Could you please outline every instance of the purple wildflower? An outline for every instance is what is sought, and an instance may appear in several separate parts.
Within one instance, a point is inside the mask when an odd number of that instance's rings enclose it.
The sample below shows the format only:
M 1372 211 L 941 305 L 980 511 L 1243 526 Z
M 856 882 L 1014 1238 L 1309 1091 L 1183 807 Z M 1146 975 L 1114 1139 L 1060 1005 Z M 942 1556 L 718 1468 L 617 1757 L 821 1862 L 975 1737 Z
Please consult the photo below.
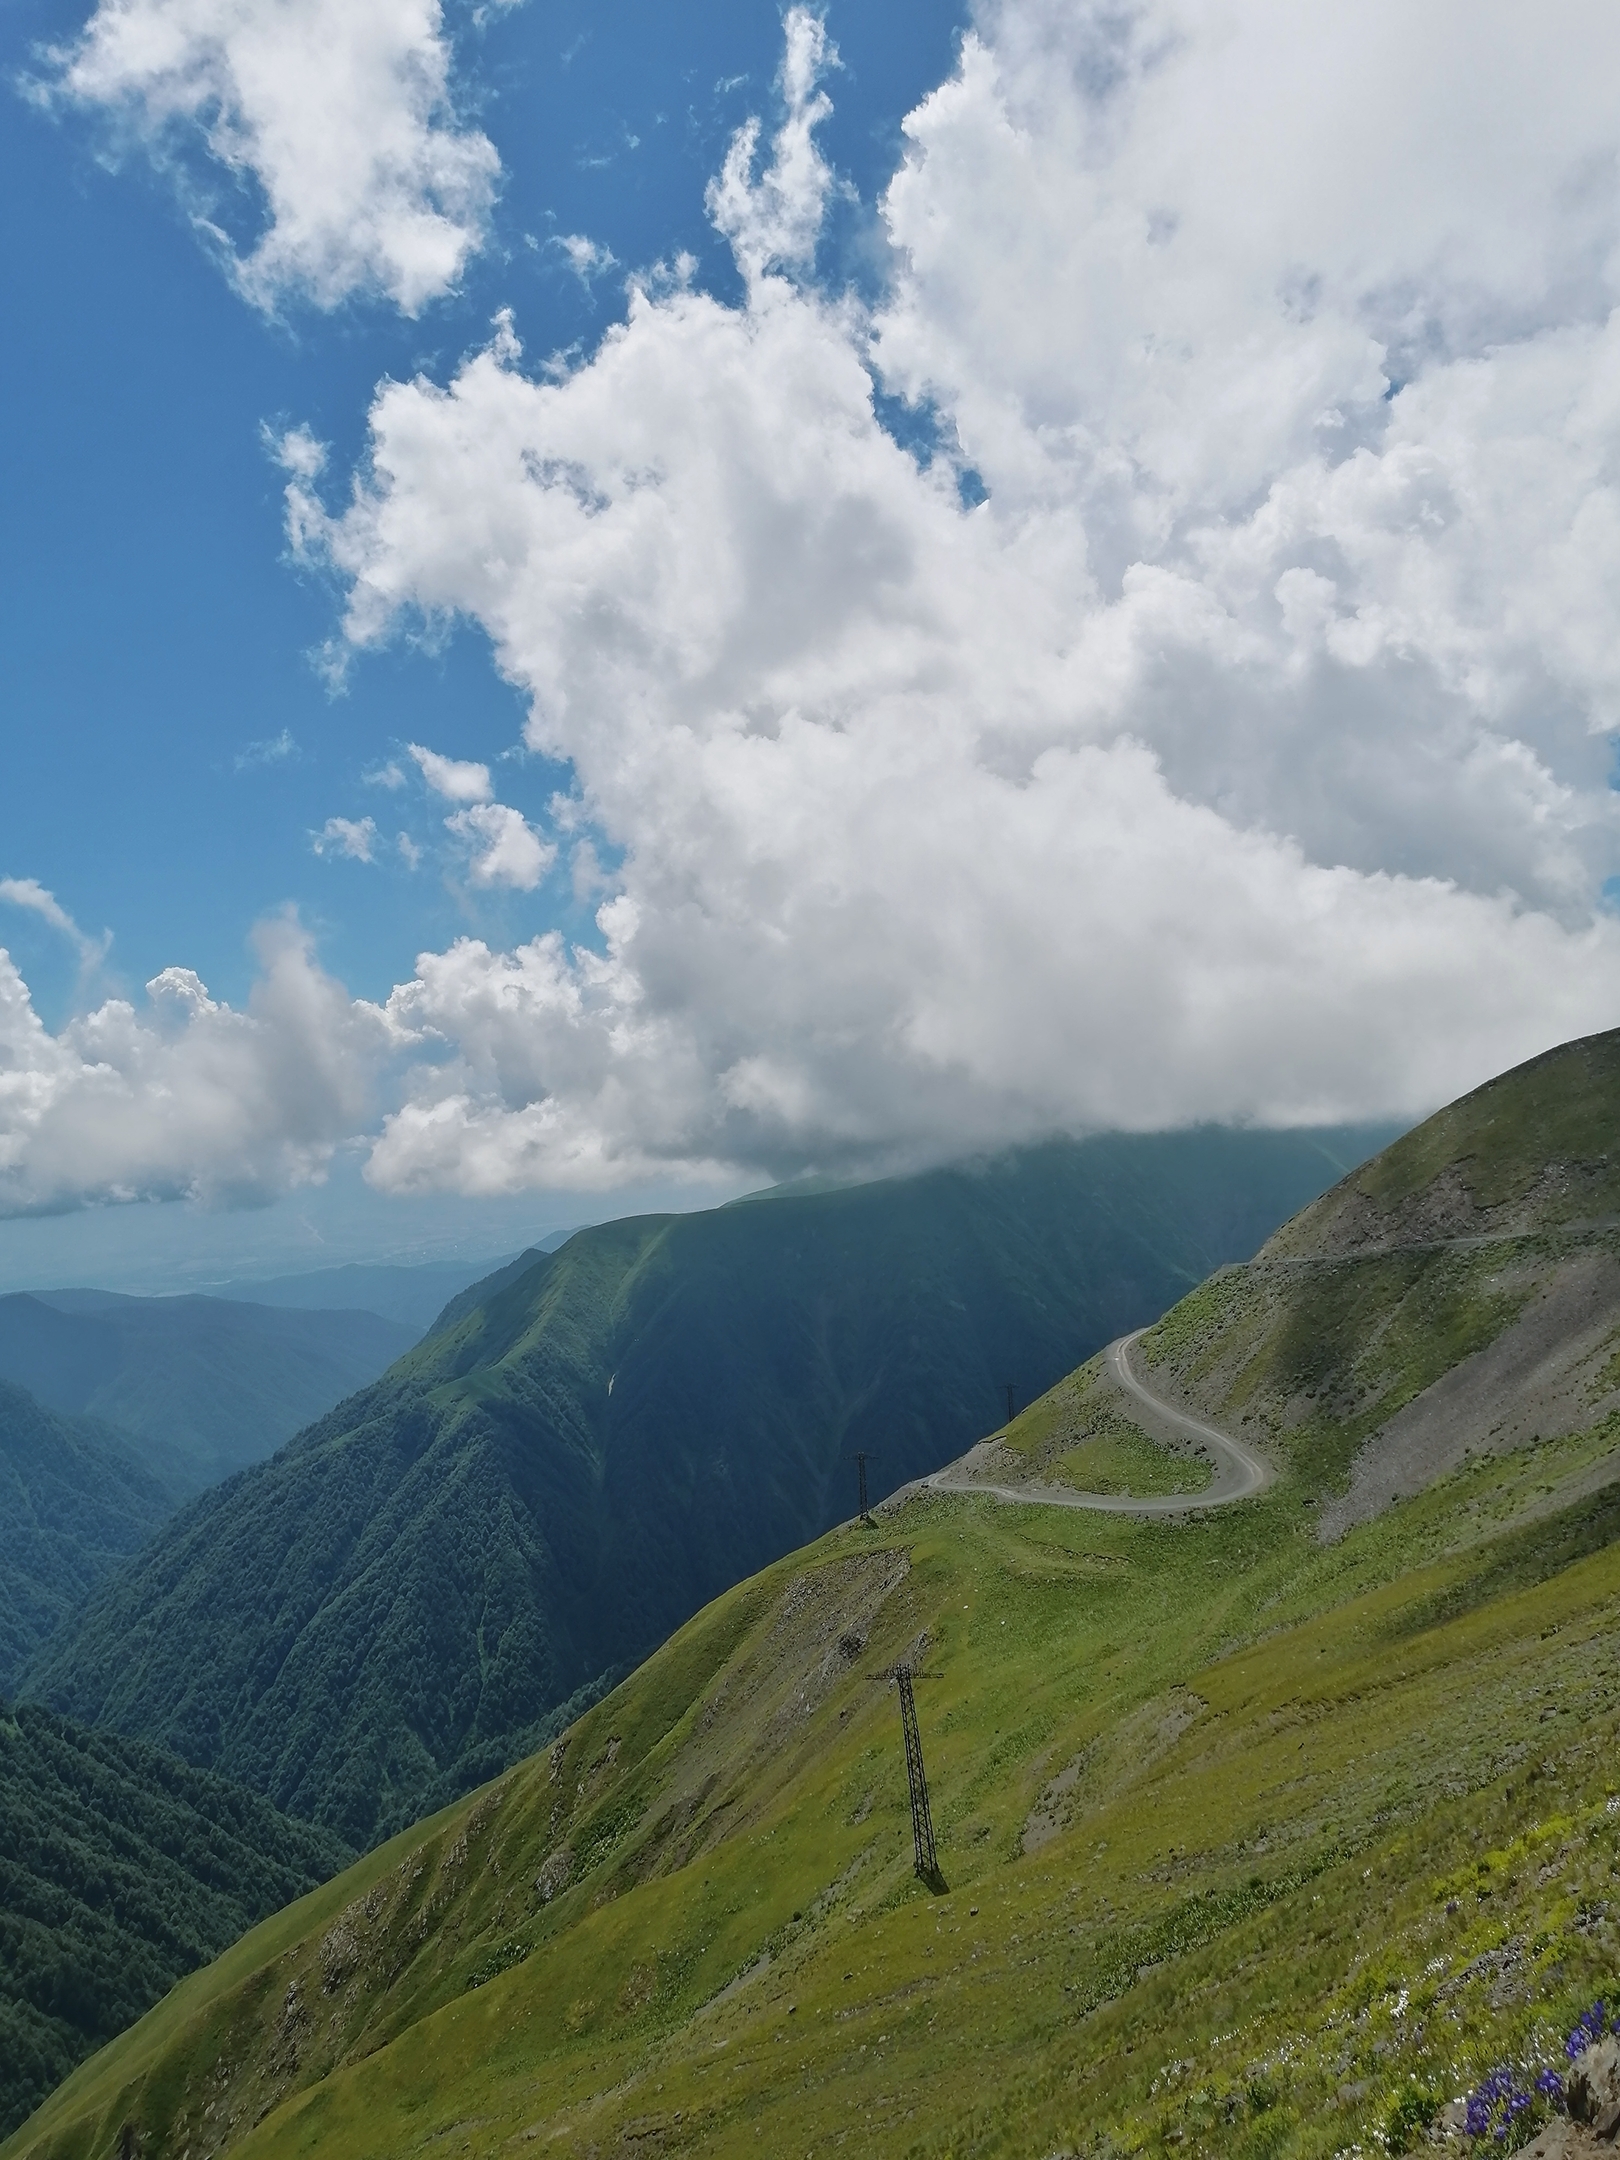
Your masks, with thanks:
M 1572 2061 L 1603 2036 L 1608 2022 L 1605 2003 L 1600 2000 L 1581 2016 L 1566 2039 L 1565 2048 L 1566 2056 Z
M 1515 2073 L 1505 2065 L 1491 2072 L 1470 2095 L 1465 2109 L 1465 2131 L 1473 2139 L 1489 2138 L 1494 2142 L 1505 2145 L 1511 2130 L 1516 2129 L 1519 2118 L 1535 2106 L 1535 2094 L 1520 2083 Z

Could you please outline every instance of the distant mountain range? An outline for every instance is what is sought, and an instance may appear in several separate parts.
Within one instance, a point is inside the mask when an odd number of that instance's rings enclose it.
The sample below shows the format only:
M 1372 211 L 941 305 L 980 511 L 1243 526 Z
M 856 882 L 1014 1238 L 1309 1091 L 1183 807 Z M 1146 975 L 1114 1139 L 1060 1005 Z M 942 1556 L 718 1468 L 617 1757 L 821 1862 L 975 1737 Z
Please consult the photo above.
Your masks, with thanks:
M 417 1339 L 420 1330 L 368 1311 L 290 1311 L 202 1296 L 130 1297 L 96 1289 L 0 1295 L 0 1379 L 29 1391 L 40 1403 L 66 1416 L 95 1418 L 125 1435 L 136 1457 L 177 1499 L 191 1495 L 265 1456 L 337 1402 L 374 1379 Z
M 0 1700 L 0 2139 L 21 2122 L 78 2061 L 160 1999 L 180 1976 L 215 1956 L 250 1926 L 325 1880 L 351 1857 L 337 1840 L 312 1826 L 287 1820 L 261 1798 L 135 1742 L 74 1727 L 35 1705 L 11 1710 Z
M 281 1308 L 309 1310 L 365 1310 L 412 1329 L 418 1337 L 427 1330 L 450 1298 L 507 1263 L 503 1257 L 475 1262 L 426 1262 L 410 1264 L 350 1264 L 263 1280 L 246 1280 L 218 1286 L 213 1295 L 228 1300 Z M 538 1250 L 552 1250 L 570 1233 L 562 1232 L 536 1246 Z
M 1116 1333 L 1151 1319 L 1220 1263 L 1245 1258 L 1278 1223 L 1389 1137 L 1386 1129 L 1287 1134 L 1216 1131 L 1054 1143 L 973 1167 L 593 1227 L 457 1300 L 429 1339 L 275 1456 L 191 1504 L 46 1646 L 29 1686 L 68 1714 L 146 1737 L 242 1781 L 361 1845 L 499 1769 L 717 1592 L 855 1509 L 855 1451 L 870 1453 L 875 1493 L 941 1464 L 1006 1417 L 1006 1384 L 1027 1400 Z

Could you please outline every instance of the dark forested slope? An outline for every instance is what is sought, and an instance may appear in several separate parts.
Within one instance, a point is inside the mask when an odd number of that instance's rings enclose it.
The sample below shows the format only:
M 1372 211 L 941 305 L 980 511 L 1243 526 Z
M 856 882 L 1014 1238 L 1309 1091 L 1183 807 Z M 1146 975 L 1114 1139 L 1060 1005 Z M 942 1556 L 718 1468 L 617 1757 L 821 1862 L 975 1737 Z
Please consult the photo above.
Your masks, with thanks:
M 41 1406 L 27 1392 L 0 1381 L 0 1691 L 9 1687 L 22 1663 L 113 1565 L 131 1555 L 173 1511 L 175 1497 L 134 1460 L 117 1435 L 86 1422 L 66 1419 Z
M 282 1816 L 262 1798 L 139 1743 L 74 1727 L 35 1705 L 9 1710 L 0 1702 L 0 2138 L 24 2118 L 80 2058 L 130 2024 L 183 1975 L 219 1953 L 254 1923 L 328 1878 L 350 1858 L 343 1846 L 325 1832 Z
M 364 1843 L 513 1758 L 575 1691 L 650 1648 L 717 1591 L 853 1511 L 853 1450 L 871 1450 L 880 1492 L 941 1464 L 1003 1418 L 1005 1382 L 1033 1396 L 1114 1334 L 1152 1318 L 1220 1262 L 1240 1258 L 1381 1136 L 1200 1133 L 1049 1145 L 981 1166 L 686 1215 L 637 1218 L 584 1231 L 452 1318 L 383 1378 L 264 1463 L 196 1502 L 53 1643 L 31 1684 L 70 1714 L 148 1736 Z
M 0 1377 L 26 1389 L 54 1410 L 104 1420 L 139 1443 L 142 1460 L 178 1493 L 189 1495 L 264 1456 L 349 1393 L 373 1380 L 412 1343 L 418 1331 L 370 1312 L 290 1311 L 200 1296 L 146 1298 L 88 1289 L 0 1296 Z

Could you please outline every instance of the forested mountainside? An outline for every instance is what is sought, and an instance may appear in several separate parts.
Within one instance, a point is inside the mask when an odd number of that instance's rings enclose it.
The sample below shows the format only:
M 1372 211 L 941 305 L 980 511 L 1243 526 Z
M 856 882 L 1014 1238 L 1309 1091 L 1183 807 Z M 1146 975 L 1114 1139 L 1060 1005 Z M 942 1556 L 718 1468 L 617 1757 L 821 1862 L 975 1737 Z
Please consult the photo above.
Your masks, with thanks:
M 29 1686 L 68 1714 L 148 1737 L 364 1844 L 514 1760 L 581 1691 L 599 1690 L 719 1590 L 854 1509 L 854 1450 L 869 1450 L 878 1492 L 946 1460 L 1004 1416 L 1004 1382 L 1033 1395 L 1120 1329 L 1143 1323 L 1220 1262 L 1240 1257 L 1366 1150 L 1370 1135 L 1207 1132 L 1050 1145 L 973 1168 L 591 1228 L 462 1308 L 378 1382 L 226 1488 L 196 1501 L 49 1646 Z
M 135 1443 L 138 1456 L 179 1496 L 188 1496 L 267 1455 L 309 1422 L 376 1377 L 415 1340 L 419 1331 L 369 1312 L 291 1311 L 200 1296 L 132 1297 L 101 1291 L 68 1291 L 0 1296 L 0 1377 L 28 1390 L 47 1406 L 70 1416 L 91 1416 L 117 1428 Z
M 10 1688 L 19 1670 L 68 1610 L 77 1606 L 110 1568 L 136 1551 L 174 1511 L 175 1497 L 134 1456 L 118 1435 L 88 1421 L 67 1419 L 47 1409 L 21 1389 L 0 1381 L 0 1693 Z
M 0 1701 L 0 2137 L 17 2126 L 81 2058 L 134 2021 L 184 1974 L 211 1959 L 253 1924 L 329 1878 L 351 1857 L 330 1834 L 283 1817 L 263 1799 L 138 1743 L 72 1726 L 36 1705 L 11 1709 Z
M 1238 1267 L 1182 1299 L 1134 1346 L 1134 1366 L 1098 1356 L 1031 1407 L 972 1465 L 1024 1485 L 1022 1501 L 921 1485 L 718 1597 L 541 1755 L 360 1862 L 302 1909 L 265 1924 L 78 2073 L 6 2149 L 3 2160 L 99 2160 L 120 2134 L 201 2160 L 389 2160 L 407 2150 L 743 2155 L 847 2151 L 937 2160 L 1172 2151 L 1202 2160 L 1323 2160 L 1353 2152 L 1508 2148 L 1564 2108 L 1588 2107 L 1620 1991 L 1620 1375 L 1611 1137 L 1620 1122 L 1620 1035 L 1573 1046 L 1484 1090 L 1372 1163 Z M 1188 1469 L 1161 1446 L 1166 1395 L 1267 1454 L 1272 1479 L 1251 1497 L 1149 1517 L 1069 1505 L 1086 1466 L 1160 1461 L 1160 1506 Z M 893 1670 L 912 1667 L 940 1874 L 918 1878 Z M 1566 2121 L 1562 2154 L 1617 2150 Z

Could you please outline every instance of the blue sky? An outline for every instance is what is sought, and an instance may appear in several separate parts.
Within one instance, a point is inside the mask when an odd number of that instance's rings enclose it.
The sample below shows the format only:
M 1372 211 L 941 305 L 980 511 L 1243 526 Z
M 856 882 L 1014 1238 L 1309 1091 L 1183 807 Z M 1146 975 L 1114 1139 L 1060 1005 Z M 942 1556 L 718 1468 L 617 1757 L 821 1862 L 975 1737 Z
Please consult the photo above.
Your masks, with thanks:
M 1565 0 L 1537 27 L 1511 6 L 1373 4 L 1340 21 L 1269 0 L 981 0 L 980 6 L 447 7 L 426 0 L 9 0 L 5 10 L 4 636 L 0 912 L 0 1279 L 177 1280 L 325 1256 L 509 1248 L 530 1233 L 656 1201 L 686 1205 L 805 1169 L 865 1175 L 1060 1132 L 1418 1114 L 1522 1056 L 1620 1017 L 1617 796 L 1620 381 L 1620 31 L 1610 10 Z
M 736 284 L 729 255 L 704 217 L 704 189 L 737 125 L 769 104 L 781 46 L 781 11 L 770 4 L 671 8 L 651 5 L 514 7 L 478 27 L 451 16 L 477 118 L 498 144 L 505 176 L 490 242 L 457 291 L 410 319 L 366 296 L 329 315 L 293 299 L 272 323 L 241 303 L 190 230 L 171 189 L 134 154 L 108 170 L 109 129 L 90 115 L 32 110 L 16 93 L 0 145 L 10 335 L 0 350 L 4 456 L 4 680 L 7 784 L 0 796 L 0 866 L 44 883 L 91 932 L 112 928 L 111 973 L 132 985 L 181 960 L 224 997 L 244 998 L 252 972 L 246 930 L 264 912 L 292 901 L 320 931 L 323 957 L 358 994 L 383 996 L 423 947 L 472 927 L 511 937 L 553 918 L 589 930 L 554 891 L 477 912 L 430 879 L 378 878 L 313 856 L 308 835 L 330 816 L 376 809 L 359 775 L 414 738 L 469 758 L 498 759 L 518 740 L 524 703 L 490 668 L 486 639 L 465 627 L 431 655 L 417 646 L 369 656 L 334 697 L 309 659 L 333 629 L 332 589 L 285 563 L 280 474 L 264 451 L 263 428 L 308 423 L 346 465 L 361 452 L 369 394 L 381 376 L 444 375 L 507 306 L 537 352 L 593 344 L 623 308 L 622 275 L 581 282 L 553 242 L 558 233 L 588 233 L 630 268 L 690 249 L 719 290 Z M 826 148 L 870 206 L 897 160 L 900 119 L 949 69 L 962 11 L 920 0 L 830 11 L 843 63 Z M 1 929 L 51 1019 L 72 1003 L 75 965 L 59 937 L 10 911 Z M 69 42 L 87 19 L 84 6 L 8 4 L 4 12 L 6 77 L 40 73 L 37 49 Z M 511 800 L 538 809 L 559 779 L 546 765 L 510 775 Z M 850 213 L 842 239 L 849 275 L 870 274 L 859 244 L 867 222 Z M 257 223 L 250 190 L 231 206 L 242 232 Z
M 312 659 L 333 631 L 332 586 L 287 562 L 280 474 L 264 449 L 265 428 L 309 423 L 349 462 L 361 452 L 369 394 L 380 377 L 446 373 L 507 306 L 538 351 L 592 346 L 623 311 L 622 275 L 577 277 L 555 236 L 589 233 L 631 269 L 689 249 L 719 290 L 735 287 L 735 268 L 704 214 L 704 189 L 737 125 L 769 104 L 781 53 L 781 10 L 767 3 L 673 9 L 644 2 L 452 14 L 463 92 L 500 148 L 504 176 L 490 243 L 459 287 L 412 319 L 364 294 L 332 315 L 292 298 L 275 321 L 243 305 L 193 232 L 171 186 L 92 115 L 38 109 L 13 88 L 0 142 L 5 284 L 13 333 L 0 346 L 4 521 L 0 874 L 37 879 L 90 933 L 113 932 L 98 984 L 130 989 L 179 961 L 238 1004 L 252 981 L 251 924 L 290 903 L 318 933 L 323 960 L 359 995 L 385 996 L 421 950 L 471 930 L 507 940 L 555 923 L 595 936 L 563 880 L 504 898 L 314 855 L 310 835 L 335 814 L 361 818 L 378 805 L 360 777 L 418 739 L 463 757 L 511 763 L 524 709 L 475 627 L 367 656 L 335 694 Z M 156 1287 L 361 1253 L 493 1252 L 601 1210 L 566 1201 L 377 1203 L 354 1175 L 246 1217 L 186 1207 L 0 1223 L 0 1283 L 94 1278 Z M 888 0 L 830 11 L 843 63 L 828 149 L 857 193 L 827 253 L 841 275 L 871 283 L 871 206 L 898 158 L 901 117 L 948 72 L 964 11 L 932 0 Z M 50 924 L 12 907 L 0 926 L 48 1024 L 57 1025 L 86 994 L 77 954 Z M 41 76 L 41 48 L 62 47 L 84 28 L 86 8 L 8 0 L 1 19 L 7 84 Z M 564 774 L 530 759 L 502 778 L 508 799 L 537 811 Z M 637 1185 L 622 1203 L 690 1205 L 755 1178 L 692 1186 Z M 247 187 L 231 203 L 238 233 L 251 233 L 262 212 Z

